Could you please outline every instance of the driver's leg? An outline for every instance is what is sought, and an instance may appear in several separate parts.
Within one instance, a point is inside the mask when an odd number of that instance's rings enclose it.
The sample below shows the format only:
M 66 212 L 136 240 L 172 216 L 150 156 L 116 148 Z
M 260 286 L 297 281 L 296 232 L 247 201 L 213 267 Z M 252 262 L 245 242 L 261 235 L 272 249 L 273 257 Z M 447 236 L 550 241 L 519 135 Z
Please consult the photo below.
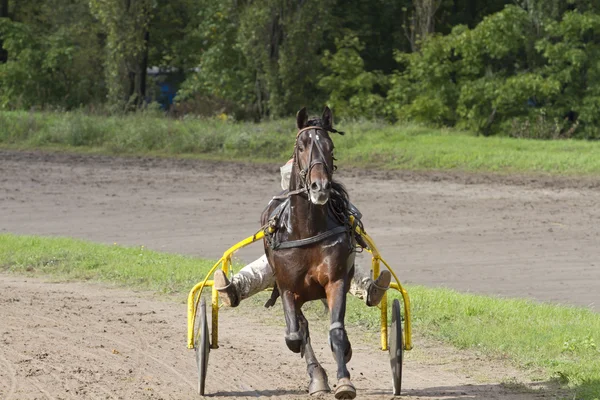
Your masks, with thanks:
M 239 305 L 240 301 L 249 297 L 266 289 L 274 286 L 275 282 L 274 272 L 268 262 L 265 254 L 258 259 L 242 268 L 238 273 L 234 275 L 231 282 L 222 270 L 217 270 L 214 275 L 214 284 L 215 288 L 218 292 L 223 303 L 228 306 L 235 307 Z M 354 276 L 351 282 L 350 293 L 366 301 L 367 306 L 374 306 L 378 305 L 389 287 L 391 280 L 391 273 L 387 270 L 382 270 L 376 281 L 372 279 L 368 271 L 356 265 Z
M 214 275 L 214 281 L 215 289 L 219 292 L 220 297 L 224 304 L 232 307 L 236 307 L 240 301 L 249 297 L 261 291 L 274 286 L 275 280 L 274 273 L 268 262 L 266 255 L 247 265 L 234 275 L 231 282 L 222 270 L 217 270 Z
M 382 270 L 376 280 L 371 279 L 369 272 L 358 265 L 355 265 L 355 271 L 354 276 L 351 282 L 350 293 L 357 297 L 365 300 L 366 304 L 370 307 L 378 305 L 389 287 L 391 280 L 391 273 L 387 270 Z

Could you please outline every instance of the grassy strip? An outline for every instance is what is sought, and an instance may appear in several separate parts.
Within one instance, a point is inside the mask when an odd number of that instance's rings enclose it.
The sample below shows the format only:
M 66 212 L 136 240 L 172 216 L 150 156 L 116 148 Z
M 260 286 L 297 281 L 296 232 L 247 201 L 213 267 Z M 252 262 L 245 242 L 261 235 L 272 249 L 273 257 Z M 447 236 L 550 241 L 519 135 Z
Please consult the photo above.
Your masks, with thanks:
M 585 309 L 537 303 L 525 300 L 506 300 L 482 296 L 463 294 L 450 290 L 412 286 L 408 288 L 411 297 L 414 329 L 420 333 L 444 340 L 460 348 L 475 349 L 489 355 L 510 359 L 521 367 L 542 369 L 546 376 L 540 379 L 556 378 L 575 390 L 577 399 L 600 399 L 600 315 Z M 0 271 L 52 276 L 60 279 L 97 280 L 168 293 L 185 293 L 202 278 L 213 263 L 205 260 L 148 251 L 142 247 L 136 248 L 103 245 L 63 238 L 45 238 L 4 234 L 0 238 Z M 377 309 L 365 307 L 357 298 L 349 297 L 347 319 L 349 323 L 376 328 L 379 324 Z
M 33 236 L 18 236 L 7 234 L 0 234 L 0 271 L 22 273 L 38 276 L 48 276 L 63 280 L 91 280 L 121 285 L 168 294 L 187 293 L 208 271 L 212 265 L 211 261 L 184 256 L 155 252 L 143 247 L 129 248 L 115 245 L 111 246 L 66 238 L 48 238 Z
M 169 119 L 149 113 L 141 113 L 122 116 L 101 116 L 87 115 L 81 112 L 55 113 L 0 112 L 0 145 L 4 147 L 33 148 L 56 148 L 79 151 L 99 151 L 112 154 L 195 155 L 201 157 L 255 161 L 285 162 L 289 157 L 293 146 L 294 123 L 292 119 L 259 123 L 236 123 L 224 120 L 187 118 L 182 120 Z M 468 133 L 445 129 L 435 129 L 412 125 L 392 125 L 376 122 L 355 122 L 345 121 L 336 126 L 349 133 L 344 137 L 335 137 L 336 155 L 341 164 L 369 167 L 420 170 L 457 170 L 478 172 L 497 172 L 542 173 L 568 175 L 589 175 L 600 174 L 600 143 L 570 140 L 548 141 L 517 139 L 502 137 L 476 137 Z

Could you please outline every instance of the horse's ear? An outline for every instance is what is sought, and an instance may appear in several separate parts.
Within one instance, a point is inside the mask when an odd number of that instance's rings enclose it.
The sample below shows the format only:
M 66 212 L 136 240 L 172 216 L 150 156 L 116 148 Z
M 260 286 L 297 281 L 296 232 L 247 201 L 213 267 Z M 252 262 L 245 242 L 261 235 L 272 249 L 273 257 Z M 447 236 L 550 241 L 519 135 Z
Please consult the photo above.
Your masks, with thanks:
M 325 106 L 322 117 L 323 125 L 323 127 L 327 130 L 331 130 L 333 127 L 333 116 L 332 112 L 328 106 Z
M 302 109 L 298 111 L 297 116 L 297 128 L 300 130 L 306 127 L 308 123 L 308 116 L 307 112 L 306 107 L 303 107 Z

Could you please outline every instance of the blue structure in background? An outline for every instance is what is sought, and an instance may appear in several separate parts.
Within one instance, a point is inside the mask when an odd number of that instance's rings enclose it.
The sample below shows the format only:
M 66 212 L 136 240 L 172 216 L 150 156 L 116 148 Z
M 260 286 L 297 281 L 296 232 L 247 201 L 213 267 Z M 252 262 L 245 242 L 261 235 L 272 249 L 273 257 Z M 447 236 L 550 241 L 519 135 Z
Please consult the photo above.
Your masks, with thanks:
M 146 98 L 146 102 L 149 103 L 154 101 L 160 104 L 160 108 L 166 111 L 168 111 L 174 103 L 174 99 L 177 93 L 179 86 L 184 79 L 183 74 L 176 70 L 172 70 L 168 71 L 162 70 L 158 67 L 147 68 L 148 82 L 148 89 Z
M 161 104 L 162 109 L 168 110 L 173 103 L 177 90 L 174 84 L 167 81 L 159 83 L 160 92 L 158 97 L 156 101 Z

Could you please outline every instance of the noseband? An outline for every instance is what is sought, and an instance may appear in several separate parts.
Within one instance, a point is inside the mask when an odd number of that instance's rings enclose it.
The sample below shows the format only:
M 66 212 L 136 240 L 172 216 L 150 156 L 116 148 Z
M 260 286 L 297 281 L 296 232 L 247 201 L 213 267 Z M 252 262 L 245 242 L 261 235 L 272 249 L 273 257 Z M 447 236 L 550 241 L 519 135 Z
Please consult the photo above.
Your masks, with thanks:
M 332 173 L 331 169 L 327 163 L 325 157 L 320 141 L 319 130 L 325 130 L 321 127 L 315 126 L 308 126 L 298 131 L 294 151 L 294 161 L 298 166 L 301 182 L 301 192 L 306 192 L 310 186 L 310 173 L 313 167 L 319 164 L 322 164 L 329 179 L 331 179 Z M 310 130 L 315 130 L 314 135 L 311 132 L 310 136 L 311 140 L 309 146 L 309 152 L 308 165 L 303 168 L 300 168 L 298 153 L 298 140 L 302 133 Z M 316 148 L 320 157 L 313 159 L 313 148 Z

